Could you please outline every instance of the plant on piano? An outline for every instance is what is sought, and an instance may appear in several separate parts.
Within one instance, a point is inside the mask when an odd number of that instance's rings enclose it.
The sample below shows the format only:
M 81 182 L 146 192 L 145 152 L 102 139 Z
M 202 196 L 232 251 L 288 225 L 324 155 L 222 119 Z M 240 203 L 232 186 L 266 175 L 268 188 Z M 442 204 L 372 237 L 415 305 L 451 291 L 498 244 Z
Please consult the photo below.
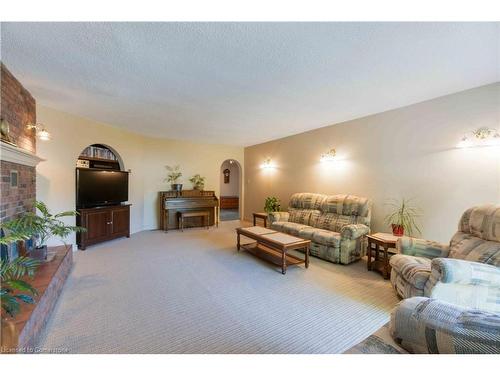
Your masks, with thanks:
M 178 181 L 182 176 L 182 172 L 180 170 L 180 166 L 178 165 L 172 167 L 167 165 L 166 168 L 169 172 L 165 181 L 171 183 L 171 189 L 175 191 L 181 191 L 182 189 L 182 184 L 179 184 Z
M 199 174 L 194 174 L 189 180 L 193 185 L 193 189 L 198 190 L 203 190 L 205 183 L 205 177 L 200 176 Z

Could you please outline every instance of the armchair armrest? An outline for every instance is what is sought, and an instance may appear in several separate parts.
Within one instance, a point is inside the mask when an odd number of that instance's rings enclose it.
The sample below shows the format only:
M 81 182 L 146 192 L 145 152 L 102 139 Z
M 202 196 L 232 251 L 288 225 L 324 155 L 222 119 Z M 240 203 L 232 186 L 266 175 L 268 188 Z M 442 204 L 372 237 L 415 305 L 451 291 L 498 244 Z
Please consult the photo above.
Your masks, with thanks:
M 288 221 L 289 217 L 289 213 L 287 212 L 272 212 L 268 213 L 268 216 L 270 224 L 271 224 L 278 221 Z
M 477 310 L 448 303 L 435 299 L 430 299 L 426 297 L 414 297 L 401 301 L 391 314 L 390 332 L 395 341 L 407 350 L 413 353 L 473 354 L 500 353 L 500 314 Z
M 369 227 L 364 224 L 347 224 L 349 225 L 344 225 L 341 230 L 341 237 L 345 239 L 356 239 L 361 237 L 369 233 L 370 230 Z
M 428 282 L 438 283 L 436 282 L 447 283 L 452 283 L 466 285 L 479 285 L 500 288 L 500 268 L 492 265 L 458 259 L 444 258 L 437 258 L 432 260 L 431 265 L 431 277 Z
M 429 259 L 438 258 L 444 258 L 448 256 L 450 246 L 433 241 L 408 237 L 402 237 L 397 240 L 396 244 L 396 248 L 399 253 L 407 255 L 424 257 Z
M 445 258 L 437 258 L 432 260 L 431 265 L 431 274 L 424 287 L 424 295 L 428 297 L 434 298 L 465 307 L 474 308 L 486 311 L 500 313 L 500 302 L 497 296 L 500 295 L 500 268 L 495 266 L 481 263 L 457 259 Z

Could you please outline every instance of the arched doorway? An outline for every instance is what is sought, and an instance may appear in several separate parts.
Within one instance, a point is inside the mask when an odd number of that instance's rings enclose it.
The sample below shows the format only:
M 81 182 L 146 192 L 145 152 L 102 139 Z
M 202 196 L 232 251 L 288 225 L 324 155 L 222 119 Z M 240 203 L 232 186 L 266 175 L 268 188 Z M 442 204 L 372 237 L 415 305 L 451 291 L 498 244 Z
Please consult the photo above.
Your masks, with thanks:
M 228 159 L 223 162 L 220 169 L 220 221 L 236 220 L 240 220 L 241 203 L 240 199 L 241 187 L 241 167 L 237 161 L 232 159 Z

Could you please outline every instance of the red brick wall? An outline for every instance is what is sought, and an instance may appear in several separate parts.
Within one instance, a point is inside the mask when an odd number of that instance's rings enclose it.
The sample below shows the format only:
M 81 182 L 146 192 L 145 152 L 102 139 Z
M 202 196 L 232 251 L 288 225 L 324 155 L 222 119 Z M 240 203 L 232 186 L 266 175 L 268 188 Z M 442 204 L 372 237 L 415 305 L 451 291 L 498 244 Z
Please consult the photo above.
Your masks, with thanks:
M 1 64 L 0 75 L 1 92 L 0 103 L 0 112 L 1 118 L 5 119 L 10 125 L 10 137 L 19 147 L 35 153 L 36 149 L 36 142 L 35 131 L 26 129 L 27 123 L 36 123 L 36 104 L 34 98 L 8 70 L 3 64 Z M 31 210 L 36 196 L 36 172 L 35 168 L 4 161 L 2 160 L 0 164 L 1 185 L 0 204 L 0 222 L 10 219 L 27 210 Z M 11 173 L 12 169 L 18 171 L 18 188 L 11 188 Z
M 1 107 L 0 116 L 10 124 L 10 136 L 16 143 L 18 147 L 25 149 L 34 153 L 36 152 L 36 143 L 35 130 L 27 130 L 26 125 L 30 123 L 36 123 L 36 104 L 35 100 L 31 95 L 2 63 L 1 66 L 0 76 L 1 88 Z
M 0 174 L 1 172 L 1 186 L 0 221 L 7 220 L 16 216 L 21 213 L 32 209 L 34 200 L 36 195 L 36 172 L 34 167 L 27 166 L 4 161 L 1 161 Z M 18 171 L 18 186 L 11 188 L 11 171 Z

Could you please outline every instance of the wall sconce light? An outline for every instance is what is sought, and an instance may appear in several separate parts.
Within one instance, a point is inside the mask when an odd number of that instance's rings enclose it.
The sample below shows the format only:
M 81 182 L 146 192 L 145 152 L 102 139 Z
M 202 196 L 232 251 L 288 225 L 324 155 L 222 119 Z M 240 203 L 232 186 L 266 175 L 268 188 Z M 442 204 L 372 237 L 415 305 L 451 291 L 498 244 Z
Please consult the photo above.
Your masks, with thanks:
M 262 169 L 272 169 L 276 167 L 275 165 L 270 158 L 267 158 L 261 166 Z
M 496 146 L 500 146 L 500 134 L 498 130 L 486 127 L 482 127 L 475 130 L 469 132 L 464 135 L 458 145 L 456 146 L 460 148 L 473 147 Z
M 335 148 L 331 148 L 328 152 L 322 154 L 320 160 L 322 162 L 331 162 L 335 160 L 336 152 Z
M 27 129 L 35 129 L 36 131 L 36 135 L 39 139 L 43 141 L 47 141 L 51 139 L 51 137 L 50 133 L 46 130 L 44 125 L 42 124 L 28 124 L 27 127 Z

